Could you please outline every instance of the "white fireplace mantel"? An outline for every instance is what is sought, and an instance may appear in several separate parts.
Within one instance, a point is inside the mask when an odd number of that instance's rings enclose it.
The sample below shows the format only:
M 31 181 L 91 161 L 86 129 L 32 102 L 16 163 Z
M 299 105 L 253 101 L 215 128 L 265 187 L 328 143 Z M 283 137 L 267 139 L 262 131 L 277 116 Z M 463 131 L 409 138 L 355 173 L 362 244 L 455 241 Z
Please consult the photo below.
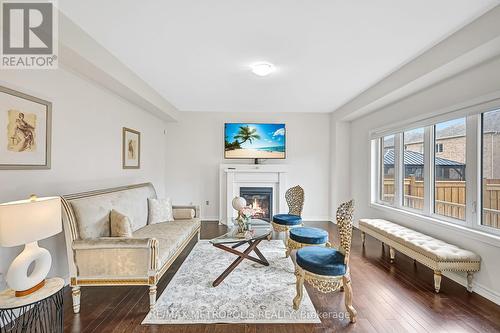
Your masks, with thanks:
M 219 170 L 219 222 L 226 225 L 232 218 L 236 216 L 236 213 L 232 207 L 232 201 L 234 197 L 239 196 L 240 187 L 273 187 L 273 211 L 271 215 L 287 211 L 285 199 L 284 195 L 287 188 L 286 176 L 288 169 L 286 165 L 265 165 L 221 164 Z

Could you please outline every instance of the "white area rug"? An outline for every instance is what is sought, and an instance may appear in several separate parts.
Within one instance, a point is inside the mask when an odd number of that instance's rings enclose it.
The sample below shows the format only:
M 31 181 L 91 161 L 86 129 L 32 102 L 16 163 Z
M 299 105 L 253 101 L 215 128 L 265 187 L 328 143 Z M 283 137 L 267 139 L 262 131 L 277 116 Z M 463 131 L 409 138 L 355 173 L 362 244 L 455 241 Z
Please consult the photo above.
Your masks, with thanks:
M 270 263 L 267 267 L 245 259 L 217 288 L 212 286 L 213 281 L 238 257 L 223 250 L 216 248 L 207 241 L 201 241 L 197 243 L 178 271 L 159 298 L 155 306 L 144 319 L 143 324 L 185 324 L 208 323 L 321 323 L 306 290 L 299 311 L 293 311 L 292 302 L 296 292 L 293 260 L 284 257 L 285 250 L 283 242 L 279 240 L 261 241 L 258 247 Z M 248 245 L 243 245 L 241 251 Z

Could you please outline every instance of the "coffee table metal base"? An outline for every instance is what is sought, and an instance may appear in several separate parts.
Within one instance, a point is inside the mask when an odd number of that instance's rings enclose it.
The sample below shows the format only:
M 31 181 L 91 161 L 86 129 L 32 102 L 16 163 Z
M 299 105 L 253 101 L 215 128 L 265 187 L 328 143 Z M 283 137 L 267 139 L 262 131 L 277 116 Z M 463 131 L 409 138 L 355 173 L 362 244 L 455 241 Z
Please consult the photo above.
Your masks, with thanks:
M 214 287 L 218 286 L 232 271 L 245 259 L 250 260 L 268 267 L 269 263 L 257 247 L 262 240 L 263 239 L 258 239 L 254 240 L 243 241 L 238 243 L 231 247 L 228 247 L 222 244 L 214 244 L 214 246 L 223 250 L 229 252 L 238 256 L 238 257 L 213 283 Z M 242 252 L 235 249 L 244 244 L 249 244 L 248 248 Z M 258 258 L 251 256 L 250 254 L 252 251 L 256 254 Z

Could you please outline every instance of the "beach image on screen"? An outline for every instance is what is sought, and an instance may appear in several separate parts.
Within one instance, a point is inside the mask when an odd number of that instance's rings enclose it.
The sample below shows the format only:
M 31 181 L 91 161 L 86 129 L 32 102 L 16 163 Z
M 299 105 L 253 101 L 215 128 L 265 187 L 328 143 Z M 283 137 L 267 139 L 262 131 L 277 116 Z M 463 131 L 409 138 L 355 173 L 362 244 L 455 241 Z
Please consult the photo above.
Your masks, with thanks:
M 225 158 L 248 158 L 277 159 L 285 158 L 286 138 L 285 124 L 262 124 L 240 123 L 229 123 L 225 125 Z

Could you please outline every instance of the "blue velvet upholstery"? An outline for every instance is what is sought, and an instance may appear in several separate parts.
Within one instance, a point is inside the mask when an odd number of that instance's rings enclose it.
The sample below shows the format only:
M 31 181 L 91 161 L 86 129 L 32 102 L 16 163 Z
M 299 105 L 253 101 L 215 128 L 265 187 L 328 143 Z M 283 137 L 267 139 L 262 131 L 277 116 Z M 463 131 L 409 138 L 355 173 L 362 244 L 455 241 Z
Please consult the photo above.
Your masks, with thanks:
M 346 266 L 344 263 L 344 255 L 335 249 L 321 246 L 310 246 L 299 249 L 296 254 L 296 261 L 299 266 L 309 272 L 320 275 L 333 276 L 343 276 L 346 272 Z
M 299 243 L 306 244 L 323 244 L 328 242 L 328 233 L 324 230 L 318 228 L 304 227 L 297 227 L 299 228 L 294 228 L 290 230 L 290 239 L 291 239 Z
M 273 222 L 282 225 L 297 225 L 302 223 L 302 220 L 300 216 L 288 214 L 278 214 L 273 216 Z

